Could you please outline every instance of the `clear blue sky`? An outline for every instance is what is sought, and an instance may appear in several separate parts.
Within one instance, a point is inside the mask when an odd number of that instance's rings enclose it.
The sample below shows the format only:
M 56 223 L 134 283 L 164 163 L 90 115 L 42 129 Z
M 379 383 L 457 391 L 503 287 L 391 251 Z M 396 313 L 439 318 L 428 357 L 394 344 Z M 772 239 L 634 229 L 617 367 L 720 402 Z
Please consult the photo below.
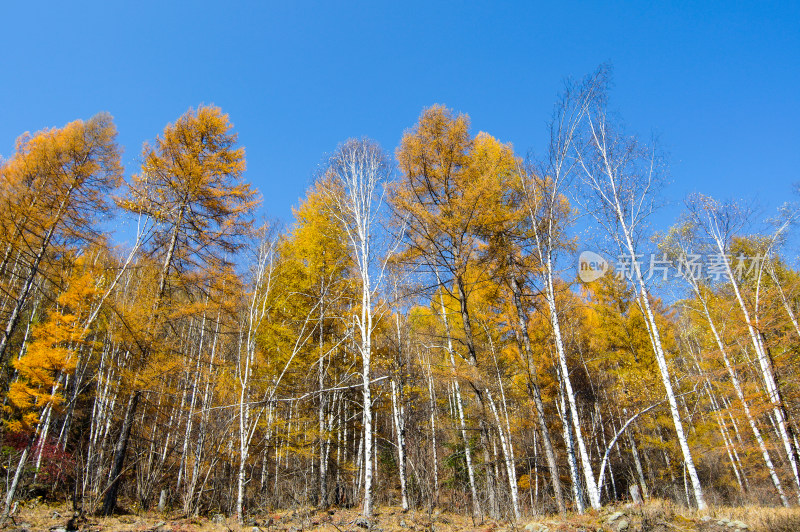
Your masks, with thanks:
M 770 210 L 790 197 L 791 183 L 800 181 L 800 3 L 795 1 L 742 3 L 738 2 L 536 2 L 329 2 L 102 2 L 5 2 L 0 9 L 0 155 L 10 156 L 17 135 L 107 111 L 116 118 L 128 174 L 135 173 L 142 142 L 153 138 L 191 106 L 211 102 L 229 113 L 247 153 L 248 179 L 262 191 L 266 213 L 287 220 L 319 163 L 338 143 L 351 136 L 371 136 L 392 153 L 405 129 L 414 124 L 422 108 L 438 102 L 471 115 L 474 129 L 487 131 L 523 153 L 544 147 L 544 126 L 564 77 L 584 75 L 606 60 L 614 63 L 613 103 L 634 130 L 646 136 L 656 131 L 671 157 L 671 184 L 664 193 L 675 204 L 688 192 L 699 191 L 722 197 L 757 198 Z

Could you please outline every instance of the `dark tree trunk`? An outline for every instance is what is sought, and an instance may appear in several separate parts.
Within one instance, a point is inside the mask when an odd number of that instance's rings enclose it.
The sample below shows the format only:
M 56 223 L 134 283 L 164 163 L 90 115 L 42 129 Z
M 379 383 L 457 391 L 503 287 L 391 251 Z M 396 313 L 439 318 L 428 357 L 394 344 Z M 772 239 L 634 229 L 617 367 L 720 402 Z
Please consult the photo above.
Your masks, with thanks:
M 136 390 L 129 400 L 118 441 L 115 447 L 114 459 L 110 476 L 110 485 L 105 494 L 102 512 L 103 516 L 110 516 L 115 509 L 116 505 L 120 476 L 122 472 L 127 448 L 130 436 L 133 420 L 141 392 Z

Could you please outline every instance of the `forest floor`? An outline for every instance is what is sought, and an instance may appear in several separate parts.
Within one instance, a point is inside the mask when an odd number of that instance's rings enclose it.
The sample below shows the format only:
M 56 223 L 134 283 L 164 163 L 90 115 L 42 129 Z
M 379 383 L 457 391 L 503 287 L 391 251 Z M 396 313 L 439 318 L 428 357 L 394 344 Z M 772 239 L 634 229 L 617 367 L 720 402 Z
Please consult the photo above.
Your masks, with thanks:
M 109 518 L 93 517 L 74 519 L 67 506 L 50 505 L 33 501 L 20 505 L 13 518 L 6 523 L 4 530 L 20 532 L 65 532 L 71 530 L 90 532 L 241 532 L 299 532 L 303 531 L 350 532 L 380 531 L 481 532 L 564 532 L 578 531 L 595 532 L 673 531 L 736 532 L 745 530 L 779 532 L 800 531 L 800 508 L 736 507 L 716 507 L 704 512 L 697 512 L 660 501 L 651 502 L 643 505 L 609 506 L 598 512 L 588 512 L 582 515 L 570 514 L 564 516 L 528 517 L 516 524 L 505 521 L 486 520 L 476 524 L 467 516 L 443 512 L 402 511 L 397 507 L 380 507 L 369 523 L 360 517 L 357 509 L 306 510 L 280 511 L 248 520 L 244 526 L 239 525 L 235 518 L 218 515 L 194 518 L 150 512 L 120 514 Z

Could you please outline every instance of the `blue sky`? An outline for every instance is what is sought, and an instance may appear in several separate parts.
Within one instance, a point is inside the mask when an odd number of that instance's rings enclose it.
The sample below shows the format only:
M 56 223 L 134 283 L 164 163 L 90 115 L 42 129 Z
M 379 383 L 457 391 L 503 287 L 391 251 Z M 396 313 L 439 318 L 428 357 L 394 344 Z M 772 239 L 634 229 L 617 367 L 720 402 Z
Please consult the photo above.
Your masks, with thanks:
M 16 136 L 108 110 L 116 119 L 128 174 L 136 172 L 142 142 L 154 137 L 191 106 L 213 103 L 229 113 L 247 153 L 248 179 L 262 191 L 266 214 L 287 220 L 321 161 L 340 142 L 351 136 L 372 136 L 392 153 L 405 129 L 413 125 L 423 108 L 437 102 L 471 115 L 473 127 L 513 143 L 519 153 L 544 149 L 545 124 L 564 77 L 581 77 L 607 60 L 615 66 L 612 101 L 633 130 L 646 136 L 657 133 L 671 160 L 671 183 L 664 193 L 673 206 L 664 212 L 668 218 L 688 192 L 698 191 L 721 197 L 757 198 L 769 212 L 791 196 L 791 183 L 800 181 L 800 3 L 796 2 L 523 2 L 448 3 L 442 2 L 288 2 L 141 2 L 13 2 L 1 6 L 0 64 L 0 155 L 10 156 Z

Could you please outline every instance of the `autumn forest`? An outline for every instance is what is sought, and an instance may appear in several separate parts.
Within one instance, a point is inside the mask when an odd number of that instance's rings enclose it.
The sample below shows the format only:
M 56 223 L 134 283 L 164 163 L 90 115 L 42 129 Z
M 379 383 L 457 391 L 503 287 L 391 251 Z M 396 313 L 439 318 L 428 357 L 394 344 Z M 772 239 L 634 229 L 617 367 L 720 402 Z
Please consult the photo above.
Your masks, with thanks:
M 661 224 L 658 212 L 668 180 L 668 160 L 654 142 L 629 132 L 610 101 L 608 71 L 602 68 L 581 80 L 566 82 L 546 123 L 548 142 L 529 157 L 486 132 L 473 132 L 468 115 L 438 104 L 424 109 L 391 152 L 367 138 L 352 138 L 331 149 L 290 221 L 282 224 L 259 215 L 260 192 L 247 181 L 245 152 L 229 115 L 213 105 L 191 108 L 143 144 L 136 168 L 123 168 L 115 123 L 107 113 L 21 136 L 0 165 L 0 390 L 2 401 L 1 451 L 5 518 L 19 502 L 36 497 L 64 502 L 87 514 L 110 515 L 121 508 L 170 509 L 188 515 L 228 514 L 241 521 L 277 508 L 355 508 L 368 518 L 383 504 L 517 522 L 531 515 L 589 511 L 609 504 L 658 498 L 701 510 L 712 504 L 794 506 L 800 504 L 800 324 L 800 274 L 789 251 L 800 209 L 790 202 L 776 212 L 759 211 L 742 202 L 692 193 L 671 224 Z M 578 261 L 589 250 L 597 262 Z

